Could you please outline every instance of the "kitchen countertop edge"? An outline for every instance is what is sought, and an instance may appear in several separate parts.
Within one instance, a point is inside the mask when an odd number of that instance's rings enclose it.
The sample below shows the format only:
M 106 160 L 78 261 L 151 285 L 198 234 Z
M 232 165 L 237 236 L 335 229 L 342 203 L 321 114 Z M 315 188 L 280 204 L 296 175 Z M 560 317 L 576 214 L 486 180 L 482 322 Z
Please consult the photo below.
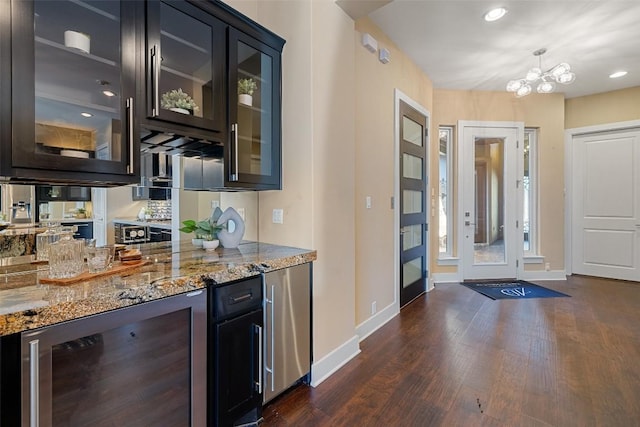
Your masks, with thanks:
M 241 246 L 242 250 L 221 248 L 213 252 L 198 250 L 183 245 L 187 250 L 170 252 L 152 249 L 143 251 L 147 264 L 126 275 L 115 275 L 67 286 L 32 284 L 2 291 L 4 300 L 13 298 L 17 300 L 15 311 L 0 314 L 0 336 L 8 335 L 57 324 L 161 299 L 235 281 L 280 269 L 315 261 L 317 257 L 317 251 L 255 242 Z M 33 273 L 41 276 L 43 270 Z M 160 247 L 150 243 L 150 248 Z M 0 305 L 0 309 L 8 310 Z

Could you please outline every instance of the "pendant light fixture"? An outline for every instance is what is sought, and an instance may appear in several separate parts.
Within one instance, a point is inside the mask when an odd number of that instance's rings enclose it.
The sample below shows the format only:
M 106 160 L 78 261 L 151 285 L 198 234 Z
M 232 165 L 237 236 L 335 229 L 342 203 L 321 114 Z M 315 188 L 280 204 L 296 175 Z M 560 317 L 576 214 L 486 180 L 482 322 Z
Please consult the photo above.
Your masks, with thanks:
M 508 92 L 513 92 L 518 97 L 522 97 L 531 93 L 535 86 L 538 93 L 551 93 L 555 91 L 556 83 L 569 84 L 575 81 L 576 76 L 572 71 L 568 63 L 560 63 L 545 71 L 542 68 L 542 56 L 547 51 L 544 47 L 533 52 L 533 55 L 538 57 L 539 62 L 538 66 L 530 69 L 524 78 L 509 81 L 506 88 Z

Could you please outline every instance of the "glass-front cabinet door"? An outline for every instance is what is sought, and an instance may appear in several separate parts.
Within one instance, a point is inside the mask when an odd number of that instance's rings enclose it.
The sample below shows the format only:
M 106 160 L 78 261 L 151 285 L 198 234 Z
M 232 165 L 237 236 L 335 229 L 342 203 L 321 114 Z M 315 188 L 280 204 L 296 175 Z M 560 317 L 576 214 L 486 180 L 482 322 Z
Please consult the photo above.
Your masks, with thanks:
M 198 128 L 222 134 L 225 121 L 223 74 L 225 58 L 225 24 L 199 8 L 186 2 L 148 1 L 147 6 L 146 37 L 146 82 L 147 102 L 146 115 L 148 119 Z
M 133 111 L 135 103 L 135 3 L 114 1 L 17 1 L 11 1 L 12 34 L 11 73 L 11 115 L 12 119 L 11 160 L 13 175 L 25 178 L 126 183 L 136 181 L 137 160 Z
M 281 120 L 280 95 L 280 78 L 281 73 L 280 52 L 234 29 L 229 30 L 229 92 L 230 134 L 227 161 L 227 185 L 240 187 L 249 184 L 256 188 L 271 189 L 281 189 L 280 153 L 281 148 L 280 135 Z

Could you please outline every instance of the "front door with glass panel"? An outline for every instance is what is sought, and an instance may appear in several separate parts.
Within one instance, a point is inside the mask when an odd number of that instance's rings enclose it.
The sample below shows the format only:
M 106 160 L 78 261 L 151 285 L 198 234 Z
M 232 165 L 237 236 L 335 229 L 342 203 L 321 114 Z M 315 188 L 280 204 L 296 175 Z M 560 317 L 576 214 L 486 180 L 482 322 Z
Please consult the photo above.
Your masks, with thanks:
M 484 279 L 517 278 L 517 259 L 521 256 L 522 236 L 518 231 L 520 225 L 518 219 L 521 184 L 517 179 L 520 162 L 518 138 L 523 132 L 523 127 L 515 126 L 496 127 L 462 126 L 460 175 L 462 192 L 461 215 L 463 279 Z
M 400 303 L 401 307 L 408 303 L 426 290 L 427 269 L 427 190 L 427 153 L 426 148 L 427 126 L 427 117 L 401 101 L 400 106 L 400 210 Z

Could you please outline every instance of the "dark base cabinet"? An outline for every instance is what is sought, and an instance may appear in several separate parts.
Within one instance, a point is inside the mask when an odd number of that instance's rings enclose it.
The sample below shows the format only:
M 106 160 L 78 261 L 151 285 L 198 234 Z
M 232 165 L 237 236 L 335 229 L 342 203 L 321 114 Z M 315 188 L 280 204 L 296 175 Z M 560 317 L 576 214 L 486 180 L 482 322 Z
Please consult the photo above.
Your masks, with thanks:
M 80 239 L 93 239 L 93 221 L 88 221 L 86 222 L 62 222 L 61 225 L 66 226 L 74 226 L 78 229 L 73 233 L 73 238 Z
M 210 288 L 209 319 L 209 426 L 224 427 L 256 423 L 261 417 L 263 382 L 262 368 L 263 364 L 263 341 L 262 276 L 238 281 L 228 285 Z
M 202 290 L 135 306 L 23 333 L 18 341 L 2 338 L 2 368 L 5 372 L 7 359 L 13 360 L 13 378 L 2 377 L 3 400 L 0 424 L 10 426 L 161 426 L 206 426 L 206 291 Z M 9 389 L 14 396 L 21 396 L 21 404 L 9 407 L 10 401 L 3 398 Z M 22 355 L 22 361 L 16 364 L 16 355 Z

